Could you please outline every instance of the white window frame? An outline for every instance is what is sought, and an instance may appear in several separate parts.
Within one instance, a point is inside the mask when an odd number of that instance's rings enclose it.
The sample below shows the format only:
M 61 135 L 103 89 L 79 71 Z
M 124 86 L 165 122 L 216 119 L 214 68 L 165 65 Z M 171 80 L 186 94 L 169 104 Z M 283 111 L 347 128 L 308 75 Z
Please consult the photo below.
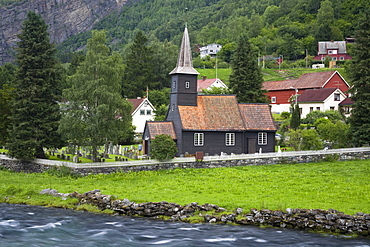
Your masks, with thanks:
M 258 145 L 267 145 L 267 132 L 258 132 Z
M 194 133 L 194 146 L 204 146 L 204 133 Z
M 189 81 L 185 81 L 185 88 L 188 88 L 186 89 L 190 88 L 190 82 Z
M 334 93 L 334 101 L 340 101 L 341 100 L 340 93 Z
M 173 81 L 173 89 L 176 89 L 176 81 Z
M 151 115 L 152 111 L 149 109 L 146 110 L 146 115 Z
M 225 136 L 225 145 L 228 146 L 235 146 L 235 133 L 226 133 Z
M 274 97 L 271 97 L 271 103 L 276 103 L 276 96 L 272 96 Z
M 145 110 L 143 109 L 140 110 L 140 115 L 145 115 Z

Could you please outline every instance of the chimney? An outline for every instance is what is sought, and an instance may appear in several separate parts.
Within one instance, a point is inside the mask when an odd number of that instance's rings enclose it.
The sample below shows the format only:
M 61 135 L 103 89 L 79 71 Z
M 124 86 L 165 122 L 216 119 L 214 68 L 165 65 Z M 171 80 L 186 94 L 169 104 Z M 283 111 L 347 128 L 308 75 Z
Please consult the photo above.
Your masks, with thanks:
M 207 78 L 207 76 L 202 76 L 203 81 L 205 81 Z

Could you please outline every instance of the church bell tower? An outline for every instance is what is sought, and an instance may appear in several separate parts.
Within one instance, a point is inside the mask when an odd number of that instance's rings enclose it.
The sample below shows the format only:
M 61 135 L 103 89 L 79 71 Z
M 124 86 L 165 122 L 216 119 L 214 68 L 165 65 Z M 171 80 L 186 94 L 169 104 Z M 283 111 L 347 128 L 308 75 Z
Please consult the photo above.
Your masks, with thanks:
M 171 85 L 170 106 L 170 110 L 177 107 L 178 105 L 193 106 L 197 106 L 197 77 L 199 74 L 193 67 L 192 62 L 192 58 L 191 49 L 187 26 L 185 26 L 182 42 L 180 50 L 176 67 L 170 72 L 171 78 Z

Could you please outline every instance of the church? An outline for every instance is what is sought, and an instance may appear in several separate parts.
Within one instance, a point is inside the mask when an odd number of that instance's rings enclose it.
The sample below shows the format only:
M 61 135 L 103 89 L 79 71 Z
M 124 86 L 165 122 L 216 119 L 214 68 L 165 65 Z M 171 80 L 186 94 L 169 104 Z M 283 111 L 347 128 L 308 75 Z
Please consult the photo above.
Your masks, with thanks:
M 265 152 L 274 152 L 275 148 L 275 137 L 276 129 L 272 115 L 268 104 L 254 103 L 238 103 L 235 95 L 198 95 L 197 90 L 197 78 L 199 74 L 193 67 L 192 62 L 191 47 L 187 27 L 185 27 L 180 50 L 176 67 L 170 72 L 171 78 L 171 83 L 170 102 L 165 121 L 147 121 L 145 127 L 143 135 L 143 145 L 145 154 L 150 155 L 150 141 L 154 139 L 157 135 L 163 134 L 170 135 L 177 145 L 178 151 L 176 156 L 181 156 L 187 154 L 194 154 L 197 152 L 203 152 L 209 155 L 220 155 L 221 153 L 234 154 Z

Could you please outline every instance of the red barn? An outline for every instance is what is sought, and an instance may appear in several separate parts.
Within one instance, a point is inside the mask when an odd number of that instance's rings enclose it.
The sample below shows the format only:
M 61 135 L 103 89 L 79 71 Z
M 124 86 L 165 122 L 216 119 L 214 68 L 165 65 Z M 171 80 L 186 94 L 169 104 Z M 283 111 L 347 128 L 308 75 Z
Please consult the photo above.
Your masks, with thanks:
M 346 92 L 349 88 L 348 84 L 338 71 L 328 71 L 326 72 L 308 73 L 301 75 L 301 77 L 297 79 L 280 81 L 267 81 L 263 83 L 263 89 L 267 91 L 266 95 L 270 98 L 271 111 L 274 113 L 280 113 L 285 111 L 289 112 L 290 108 L 290 103 L 292 99 L 294 99 L 295 94 L 300 94 L 304 91 L 308 89 L 333 88 L 339 88 L 342 92 Z

